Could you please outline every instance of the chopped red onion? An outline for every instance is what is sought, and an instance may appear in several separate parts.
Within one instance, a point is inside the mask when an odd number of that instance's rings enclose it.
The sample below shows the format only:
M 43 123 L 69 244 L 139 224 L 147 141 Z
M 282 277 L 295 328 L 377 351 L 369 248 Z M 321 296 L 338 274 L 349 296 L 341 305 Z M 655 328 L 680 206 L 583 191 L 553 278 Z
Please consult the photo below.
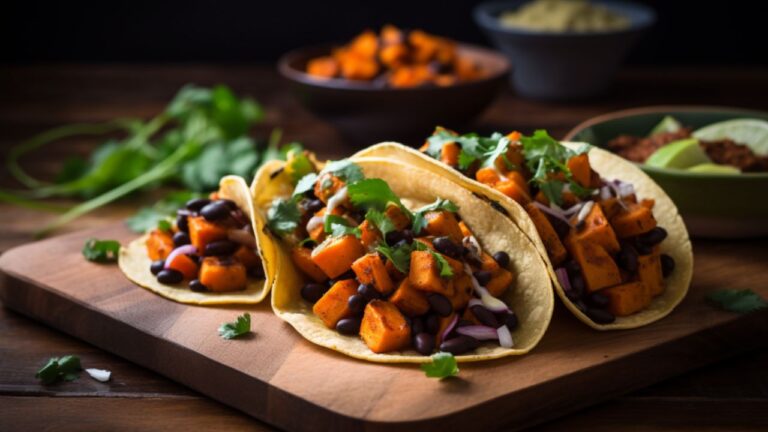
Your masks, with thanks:
M 615 184 L 615 180 L 614 182 L 609 182 L 608 184 L 609 186 L 613 191 L 617 198 L 617 201 L 624 210 L 628 210 L 627 206 L 624 202 L 620 193 L 619 187 Z
M 497 330 L 493 328 L 488 326 L 478 325 L 471 325 L 467 326 L 460 327 L 455 331 L 460 334 L 472 337 L 479 340 L 493 340 L 498 339 L 498 335 Z
M 464 267 L 466 272 L 470 277 L 471 282 L 476 293 L 479 295 L 484 307 L 494 312 L 507 312 L 510 310 L 504 302 L 490 294 L 488 290 L 480 285 L 474 276 L 470 267 L 465 263 Z
M 444 339 L 445 341 L 447 337 L 454 328 L 456 325 L 458 321 L 458 314 L 454 314 L 454 317 L 445 329 L 440 335 L 437 345 L 439 345 Z
M 568 217 L 579 211 L 585 203 L 586 202 L 581 202 L 574 205 L 563 212 L 564 216 Z
M 562 211 L 555 210 L 548 206 L 546 206 L 541 203 L 537 201 L 533 201 L 533 204 L 546 213 L 570 225 L 570 223 L 567 218 L 563 215 Z
M 594 205 L 594 201 L 587 201 L 583 207 L 579 210 L 577 217 L 576 223 L 577 225 L 582 223 L 591 211 Z
M 601 200 L 605 200 L 610 199 L 612 195 L 611 190 L 611 188 L 607 186 L 602 186 L 600 189 L 600 198 Z
M 501 326 L 496 331 L 500 346 L 507 348 L 512 348 L 514 344 L 513 343 L 513 339 L 508 327 L 505 325 Z
M 468 307 L 470 308 L 474 306 L 481 306 L 485 307 L 481 300 L 476 298 L 471 298 L 468 303 Z
M 568 292 L 572 290 L 572 289 L 566 268 L 565 267 L 561 267 L 555 270 L 555 272 L 558 280 L 561 286 L 564 290 Z
M 169 268 L 170 263 L 172 263 L 177 256 L 182 254 L 186 255 L 195 254 L 197 253 L 197 248 L 190 244 L 180 246 L 171 251 L 165 261 L 164 268 Z
M 255 237 L 251 233 L 244 229 L 230 229 L 227 233 L 228 239 L 234 242 L 251 248 L 255 248 L 256 244 Z

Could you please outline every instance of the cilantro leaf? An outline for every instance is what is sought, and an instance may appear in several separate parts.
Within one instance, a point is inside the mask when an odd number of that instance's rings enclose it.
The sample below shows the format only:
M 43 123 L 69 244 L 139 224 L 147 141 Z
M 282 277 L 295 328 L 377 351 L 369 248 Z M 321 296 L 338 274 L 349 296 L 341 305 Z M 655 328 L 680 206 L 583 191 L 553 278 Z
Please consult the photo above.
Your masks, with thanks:
M 51 384 L 61 380 L 71 381 L 79 377 L 78 373 L 81 369 L 80 359 L 76 356 L 68 355 L 60 358 L 50 358 L 46 364 L 36 372 L 35 377 L 41 380 L 45 384 Z
M 413 249 L 412 245 L 419 242 L 414 242 L 411 244 L 403 244 L 399 246 L 390 246 L 382 242 L 376 247 L 376 251 L 381 253 L 386 256 L 399 271 L 407 274 L 410 266 L 410 256 Z
M 389 204 L 396 204 L 407 215 L 412 219 L 412 213 L 402 203 L 398 197 L 384 180 L 376 178 L 377 179 L 364 179 L 348 185 L 347 191 L 350 201 L 356 206 L 362 207 L 367 210 L 372 208 L 377 210 L 383 212 Z
M 488 140 L 488 149 L 484 154 L 484 158 L 483 167 L 493 166 L 498 158 L 501 157 L 506 161 L 509 169 L 513 169 L 512 168 L 506 159 L 506 154 L 509 148 L 510 142 L 508 138 L 499 133 L 494 133 Z
M 176 211 L 184 206 L 187 201 L 194 198 L 200 198 L 205 195 L 192 192 L 175 192 L 168 195 L 151 206 L 142 207 L 138 212 L 126 220 L 126 225 L 133 231 L 139 233 L 143 233 L 156 228 L 164 229 L 166 227 L 170 228 L 169 220 L 174 215 Z M 161 227 L 162 222 L 166 222 L 169 224 Z
M 235 322 L 228 322 L 221 325 L 218 330 L 221 337 L 229 340 L 241 336 L 250 332 L 251 330 L 251 315 L 247 312 L 242 315 L 238 316 Z
M 427 147 L 425 151 L 431 158 L 440 158 L 440 156 L 443 146 L 449 143 L 456 142 L 458 136 L 442 128 L 438 128 L 427 140 Z
M 379 211 L 374 208 L 370 208 L 366 213 L 365 218 L 379 230 L 382 236 L 382 238 L 386 238 L 387 233 L 397 230 L 392 220 L 383 213 Z
M 274 200 L 267 213 L 268 227 L 275 233 L 279 235 L 286 235 L 292 233 L 298 226 L 301 217 L 296 198 L 289 199 L 278 199 Z
M 476 157 L 471 155 L 467 152 L 462 149 L 459 154 L 458 161 L 458 166 L 460 170 L 467 170 L 477 159 Z
M 738 313 L 747 313 L 768 307 L 768 302 L 755 292 L 749 289 L 740 290 L 722 289 L 710 293 L 705 297 L 709 302 L 725 310 Z
M 99 240 L 95 238 L 90 238 L 86 241 L 81 253 L 87 260 L 100 263 L 115 262 L 117 259 L 120 248 L 120 243 L 115 240 Z
M 305 152 L 291 150 L 288 155 L 288 159 L 285 167 L 286 171 L 291 177 L 294 183 L 298 182 L 302 178 L 314 172 L 315 168 L 314 165 Z
M 328 162 L 321 172 L 320 176 L 327 173 L 333 174 L 334 176 L 338 177 L 347 183 L 353 183 L 364 179 L 364 176 L 359 166 L 348 159 L 343 159 L 345 160 L 333 161 Z
M 459 208 L 456 204 L 451 201 L 446 199 L 442 199 L 438 197 L 433 203 L 425 206 L 415 211 L 411 229 L 415 235 L 418 235 L 426 226 L 425 214 L 430 212 L 442 210 L 453 212 L 457 212 Z
M 426 251 L 430 252 L 437 262 L 440 276 L 445 278 L 449 278 L 453 276 L 453 271 L 450 265 L 443 255 L 431 249 L 423 243 L 419 241 L 414 241 L 413 243 L 415 250 L 422 251 Z
M 358 238 L 362 237 L 360 228 L 350 226 L 348 221 L 342 217 L 337 215 L 326 215 L 324 218 L 324 231 L 331 234 L 333 237 L 348 235 L 353 235 Z
M 313 189 L 318 177 L 317 173 L 309 173 L 304 176 L 300 179 L 298 181 L 292 195 L 293 197 L 300 196 Z
M 457 362 L 455 358 L 451 353 L 443 352 L 439 352 L 431 355 L 432 363 L 426 363 L 421 365 L 421 369 L 425 372 L 427 377 L 441 379 L 459 375 L 459 370 Z

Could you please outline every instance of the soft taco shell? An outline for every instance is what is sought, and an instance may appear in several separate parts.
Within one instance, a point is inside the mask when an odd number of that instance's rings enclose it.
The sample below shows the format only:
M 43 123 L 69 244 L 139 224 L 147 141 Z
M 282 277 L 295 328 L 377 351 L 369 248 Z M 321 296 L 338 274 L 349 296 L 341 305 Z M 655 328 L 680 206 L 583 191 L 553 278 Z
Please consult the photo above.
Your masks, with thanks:
M 265 283 L 265 279 L 254 279 L 249 276 L 247 288 L 241 291 L 220 293 L 192 291 L 185 286 L 172 286 L 159 283 L 154 275 L 150 271 L 151 260 L 147 254 L 145 244 L 148 235 L 144 235 L 120 249 L 118 261 L 119 267 L 128 278 L 135 283 L 155 293 L 172 300 L 182 303 L 204 305 L 243 304 L 250 304 L 259 303 L 268 295 L 271 285 Z M 234 201 L 249 217 L 256 233 L 262 232 L 264 224 L 263 220 L 253 209 L 253 203 L 250 191 L 244 180 L 238 176 L 228 176 L 221 179 L 219 190 L 220 197 Z M 269 266 L 268 257 L 261 253 L 260 238 L 256 235 L 257 246 L 265 271 Z
M 477 361 L 527 353 L 538 343 L 548 326 L 554 308 L 554 300 L 546 267 L 537 255 L 535 247 L 510 220 L 465 189 L 459 188 L 446 179 L 426 171 L 388 160 L 373 158 L 360 158 L 355 160 L 367 177 L 384 179 L 407 206 L 417 207 L 433 202 L 436 197 L 450 199 L 460 207 L 459 214 L 476 235 L 483 248 L 490 251 L 506 251 L 510 256 L 517 278 L 514 286 L 504 299 L 518 315 L 521 324 L 513 333 L 514 347 L 510 349 L 485 344 L 473 354 L 456 356 L 458 361 Z M 279 271 L 267 268 L 267 283 L 274 283 L 272 305 L 276 314 L 290 324 L 309 341 L 359 359 L 385 363 L 421 363 L 431 361 L 430 357 L 421 355 L 414 351 L 407 351 L 378 354 L 372 352 L 359 337 L 344 336 L 324 325 L 313 313 L 310 306 L 300 296 L 300 289 L 305 280 L 276 236 L 268 234 L 276 247 L 263 249 L 264 254 L 275 253 L 274 258 L 267 260 L 278 263 Z M 257 174 L 252 190 L 256 193 L 255 203 L 258 211 L 265 212 L 275 197 L 290 196 L 293 188 L 290 178 L 283 171 L 284 163 L 275 161 L 265 165 Z
M 685 297 L 691 281 L 693 268 L 693 259 L 692 248 L 686 228 L 675 205 L 666 193 L 648 176 L 637 166 L 607 151 L 594 147 L 589 152 L 590 165 L 603 177 L 619 179 L 633 184 L 638 196 L 642 198 L 653 198 L 655 202 L 653 213 L 659 224 L 667 230 L 668 236 L 660 245 L 661 252 L 673 257 L 676 264 L 674 272 L 666 281 L 666 288 L 663 294 L 655 298 L 649 307 L 631 316 L 619 317 L 612 324 L 598 324 L 592 321 L 568 299 L 555 274 L 544 246 L 531 219 L 518 203 L 496 190 L 465 176 L 456 170 L 416 150 L 398 143 L 384 142 L 358 152 L 354 157 L 377 157 L 395 160 L 438 174 L 475 193 L 495 202 L 507 212 L 512 220 L 526 233 L 536 246 L 539 253 L 546 263 L 552 281 L 559 296 L 568 309 L 582 321 L 594 329 L 604 330 L 628 329 L 644 326 L 660 319 L 669 314 Z M 562 143 L 575 151 L 583 144 L 579 143 Z

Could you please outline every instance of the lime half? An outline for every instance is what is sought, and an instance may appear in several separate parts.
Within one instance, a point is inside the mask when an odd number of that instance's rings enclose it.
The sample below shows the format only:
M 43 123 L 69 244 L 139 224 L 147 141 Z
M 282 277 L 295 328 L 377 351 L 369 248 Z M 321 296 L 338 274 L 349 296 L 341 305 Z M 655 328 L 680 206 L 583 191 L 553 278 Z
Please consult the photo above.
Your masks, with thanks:
M 678 131 L 682 128 L 682 124 L 678 120 L 671 116 L 667 115 L 650 131 L 649 137 L 661 133 L 673 133 Z
M 693 137 L 706 141 L 713 141 L 725 139 L 730 139 L 739 144 L 743 144 L 748 146 L 757 154 L 763 156 L 768 155 L 768 121 L 757 119 L 735 119 L 711 124 L 693 132 Z
M 686 170 L 690 172 L 702 173 L 725 174 L 740 174 L 741 171 L 737 168 L 729 165 L 724 165 L 709 163 L 703 163 L 705 164 L 694 165 Z
M 685 169 L 693 166 L 712 162 L 700 146 L 697 139 L 685 139 L 672 142 L 658 149 L 646 160 L 645 164 L 651 166 L 661 168 L 668 168 Z

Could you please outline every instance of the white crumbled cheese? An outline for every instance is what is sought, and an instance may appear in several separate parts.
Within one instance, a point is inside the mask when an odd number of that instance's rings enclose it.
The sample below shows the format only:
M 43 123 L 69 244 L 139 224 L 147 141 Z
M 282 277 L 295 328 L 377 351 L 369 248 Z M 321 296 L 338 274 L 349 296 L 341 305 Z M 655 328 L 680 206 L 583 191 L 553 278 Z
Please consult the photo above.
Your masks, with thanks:
M 94 379 L 101 382 L 108 382 L 111 377 L 111 371 L 93 368 L 85 369 L 85 371 Z

